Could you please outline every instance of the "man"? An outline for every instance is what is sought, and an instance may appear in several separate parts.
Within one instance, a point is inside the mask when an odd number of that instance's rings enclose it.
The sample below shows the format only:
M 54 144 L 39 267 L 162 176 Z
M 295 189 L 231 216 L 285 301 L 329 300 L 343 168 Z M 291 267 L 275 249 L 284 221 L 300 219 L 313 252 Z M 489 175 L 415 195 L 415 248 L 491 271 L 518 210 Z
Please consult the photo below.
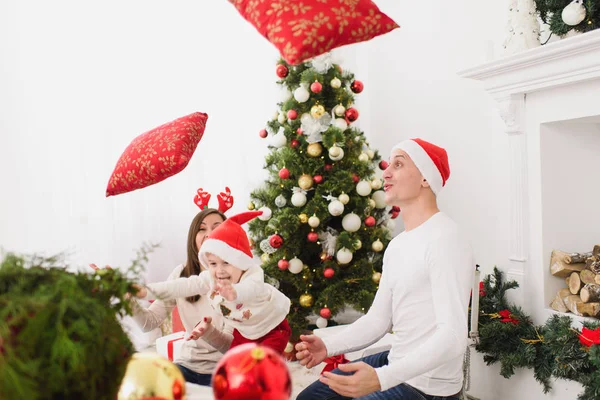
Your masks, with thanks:
M 390 162 L 383 175 L 387 204 L 400 206 L 405 230 L 390 242 L 384 255 L 383 272 L 378 291 L 369 312 L 336 336 L 322 339 L 314 335 L 302 336 L 296 346 L 297 356 L 301 364 L 311 368 L 320 363 L 327 357 L 359 350 L 377 341 L 391 329 L 393 333 L 392 350 L 366 357 L 353 363 L 340 365 L 338 369 L 326 373 L 298 396 L 298 400 L 315 399 L 331 399 L 349 397 L 365 399 L 458 399 L 463 379 L 462 369 L 464 353 L 467 345 L 468 307 L 474 267 L 471 248 L 455 223 L 438 209 L 436 197 L 449 178 L 450 172 L 446 150 L 420 139 L 402 141 L 392 149 Z

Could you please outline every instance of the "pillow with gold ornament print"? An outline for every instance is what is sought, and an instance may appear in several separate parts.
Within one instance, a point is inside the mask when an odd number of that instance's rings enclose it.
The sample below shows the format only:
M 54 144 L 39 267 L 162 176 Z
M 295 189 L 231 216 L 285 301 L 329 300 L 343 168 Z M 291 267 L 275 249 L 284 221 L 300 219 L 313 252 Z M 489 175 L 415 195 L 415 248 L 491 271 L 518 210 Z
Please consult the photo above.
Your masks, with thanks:
M 112 196 L 137 190 L 160 182 L 182 171 L 187 166 L 203 135 L 208 115 L 200 112 L 196 112 L 189 115 L 179 118 L 155 128 L 136 137 L 125 150 L 120 157 L 109 180 L 106 190 L 106 197 Z
M 229 0 L 243 17 L 255 27 L 259 33 L 275 46 L 287 63 L 295 65 L 344 45 L 367 41 L 396 29 L 400 26 L 383 12 L 370 0 Z

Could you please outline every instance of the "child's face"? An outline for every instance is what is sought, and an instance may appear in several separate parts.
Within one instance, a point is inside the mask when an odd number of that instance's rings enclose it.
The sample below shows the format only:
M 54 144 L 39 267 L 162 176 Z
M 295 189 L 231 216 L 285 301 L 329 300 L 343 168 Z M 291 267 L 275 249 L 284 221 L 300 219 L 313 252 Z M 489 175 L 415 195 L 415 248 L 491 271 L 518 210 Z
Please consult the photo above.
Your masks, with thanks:
M 242 275 L 243 271 L 240 269 L 230 264 L 213 254 L 207 253 L 206 257 L 208 261 L 208 268 L 210 272 L 211 276 L 215 282 L 220 283 L 224 283 L 225 280 L 227 280 L 232 284 L 238 283 Z

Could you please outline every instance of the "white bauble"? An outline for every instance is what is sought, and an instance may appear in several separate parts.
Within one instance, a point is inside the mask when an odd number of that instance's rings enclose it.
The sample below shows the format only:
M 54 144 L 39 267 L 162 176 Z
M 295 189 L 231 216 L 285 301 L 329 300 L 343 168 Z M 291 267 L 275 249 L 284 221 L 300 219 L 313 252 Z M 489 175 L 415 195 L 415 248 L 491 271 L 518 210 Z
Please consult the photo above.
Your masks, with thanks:
M 287 353 L 291 353 L 293 351 L 294 347 L 294 345 L 292 343 L 288 342 L 285 348 L 284 352 Z
M 348 125 L 344 118 L 336 118 L 333 123 L 334 126 L 339 129 L 343 131 L 344 131 L 347 129 Z
M 278 195 L 275 200 L 275 205 L 280 208 L 285 206 L 287 202 L 286 198 L 282 195 Z
M 347 205 L 350 199 L 348 195 L 344 193 L 343 193 L 338 196 L 338 199 L 342 204 Z
M 278 116 L 278 122 L 281 124 L 285 123 L 287 119 L 286 115 L 284 113 L 280 113 Z
M 287 139 L 283 131 L 281 131 L 272 136 L 270 144 L 275 147 L 278 148 L 284 147 L 287 143 Z
M 318 227 L 320 223 L 320 220 L 315 214 L 308 219 L 308 224 L 313 228 L 314 228 Z
M 372 243 L 372 250 L 376 252 L 379 252 L 383 250 L 383 244 L 378 238 L 376 241 Z
M 335 145 L 328 149 L 329 157 L 332 161 L 337 161 L 341 160 L 344 156 L 344 150 L 337 146 Z
M 345 215 L 342 220 L 342 225 L 344 229 L 345 230 L 349 232 L 355 232 L 359 230 L 361 225 L 361 220 L 360 218 L 357 214 L 353 213 L 348 213 L 350 214 Z
M 326 328 L 328 324 L 328 323 L 327 319 L 320 317 L 318 317 L 316 321 L 316 326 L 320 329 Z
M 353 254 L 349 249 L 345 248 L 341 248 L 336 254 L 336 258 L 339 264 L 347 264 L 351 262 L 353 257 Z
M 340 105 L 335 106 L 333 110 L 335 115 L 341 117 L 345 115 L 345 111 L 346 111 L 345 107 L 343 105 L 339 104 Z
M 289 260 L 289 264 L 288 269 L 291 273 L 296 274 L 300 273 L 303 269 L 304 265 L 302 261 L 296 257 L 292 258 L 294 259 Z
M 361 181 L 357 183 L 356 188 L 357 193 L 361 196 L 368 196 L 371 192 L 371 186 L 370 182 L 365 180 L 361 180 Z
M 583 4 L 583 0 L 574 0 L 562 10 L 561 16 L 564 23 L 568 25 L 573 26 L 577 25 L 582 22 L 585 18 L 586 14 L 586 10 Z
M 263 221 L 266 221 L 270 219 L 272 214 L 272 210 L 268 207 L 265 206 L 258 209 L 260 210 L 257 211 L 262 211 L 262 214 L 258 216 L 259 219 Z
M 376 208 L 381 209 L 386 207 L 385 196 L 385 192 L 381 190 L 377 190 L 379 191 L 374 192 L 372 196 L 373 201 L 374 200 Z
M 281 102 L 284 103 L 288 101 L 292 97 L 292 93 L 286 88 L 284 88 L 281 92 Z
M 300 103 L 304 103 L 309 99 L 310 95 L 309 91 L 303 86 L 301 86 L 294 90 L 294 99 Z
M 373 190 L 377 190 L 381 188 L 383 184 L 381 179 L 377 178 L 376 178 L 371 181 L 371 186 Z
M 369 158 L 367 154 L 363 152 L 361 152 L 358 158 L 359 161 L 365 163 L 369 161 Z
M 338 200 L 334 200 L 329 203 L 328 208 L 329 213 L 333 216 L 338 216 L 342 214 L 344 210 L 344 205 Z
M 336 77 L 337 78 L 333 78 L 330 82 L 331 87 L 335 89 L 336 89 L 340 88 L 342 83 L 341 80 Z
M 395 220 L 393 219 L 388 219 L 385 225 L 388 230 L 393 232 L 395 230 L 396 224 Z
M 369 150 L 366 151 L 367 156 L 368 154 L 369 159 L 373 159 L 374 157 L 374 151 L 373 151 L 369 149 Z
M 297 192 L 292 195 L 291 200 L 292 205 L 296 207 L 301 207 L 305 205 L 307 201 L 306 195 L 301 192 Z

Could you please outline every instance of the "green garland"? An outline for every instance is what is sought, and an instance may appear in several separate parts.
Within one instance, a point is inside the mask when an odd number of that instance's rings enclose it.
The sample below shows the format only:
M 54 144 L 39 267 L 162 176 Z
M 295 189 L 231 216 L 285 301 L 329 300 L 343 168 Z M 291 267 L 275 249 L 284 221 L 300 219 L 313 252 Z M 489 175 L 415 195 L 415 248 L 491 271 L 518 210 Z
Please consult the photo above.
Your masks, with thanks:
M 125 273 L 118 270 L 100 270 L 95 273 L 68 273 L 64 255 L 50 257 L 24 256 L 8 253 L 0 263 L 0 399 L 26 399 L 30 400 L 55 399 L 115 399 L 130 356 L 134 353 L 134 348 L 117 317 L 131 313 L 130 301 L 126 301 L 126 294 L 135 292 L 131 284 L 140 281 L 138 277 L 149 249 L 143 248 L 131 267 Z
M 504 282 L 502 272 L 495 268 L 493 274 L 485 277 L 480 287 L 480 307 L 479 326 L 480 342 L 475 349 L 484 354 L 483 359 L 489 365 L 500 362 L 501 367 L 500 374 L 506 378 L 510 378 L 517 368 L 531 368 L 537 381 L 542 384 L 544 393 L 548 393 L 551 389 L 550 381 L 553 377 L 577 381 L 583 385 L 584 391 L 578 396 L 578 400 L 591 400 L 600 398 L 600 323 L 585 322 L 581 331 L 572 328 L 572 317 L 553 315 L 541 326 L 534 325 L 529 317 L 518 307 L 507 302 L 505 297 L 507 290 L 519 287 L 515 281 Z
M 549 28 L 552 33 L 561 36 L 566 34 L 571 30 L 575 30 L 581 32 L 587 32 L 598 28 L 600 23 L 600 3 L 596 0 L 584 0 L 583 5 L 586 10 L 586 16 L 579 25 L 572 26 L 565 24 L 562 18 L 562 12 L 564 8 L 570 4 L 572 0 L 535 0 L 536 8 L 541 19 L 544 23 L 549 25 Z

